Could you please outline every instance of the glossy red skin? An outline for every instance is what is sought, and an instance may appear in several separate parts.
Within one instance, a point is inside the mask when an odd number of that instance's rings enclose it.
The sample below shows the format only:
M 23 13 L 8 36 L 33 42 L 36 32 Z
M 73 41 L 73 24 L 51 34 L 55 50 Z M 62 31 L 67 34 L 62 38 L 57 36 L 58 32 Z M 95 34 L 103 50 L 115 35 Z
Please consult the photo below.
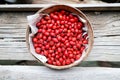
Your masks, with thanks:
M 52 65 L 61 66 L 68 65 L 74 62 L 79 59 L 80 59 L 81 55 L 85 48 L 85 45 L 88 44 L 88 39 L 86 39 L 88 35 L 87 34 L 83 36 L 82 37 L 83 33 L 82 27 L 84 27 L 84 25 L 79 19 L 77 16 L 75 16 L 68 12 L 63 10 L 59 11 L 56 11 L 49 14 L 49 16 L 45 16 L 41 18 L 41 19 L 36 25 L 37 29 L 38 27 L 38 32 L 36 34 L 32 39 L 33 43 L 36 53 L 46 56 L 47 60 L 48 59 L 47 63 Z

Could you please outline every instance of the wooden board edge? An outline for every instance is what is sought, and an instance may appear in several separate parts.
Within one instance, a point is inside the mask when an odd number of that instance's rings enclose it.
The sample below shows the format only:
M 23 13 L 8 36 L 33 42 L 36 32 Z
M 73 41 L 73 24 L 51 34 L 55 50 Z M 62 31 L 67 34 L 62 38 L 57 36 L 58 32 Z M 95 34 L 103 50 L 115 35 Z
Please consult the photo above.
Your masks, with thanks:
M 120 3 L 115 3 L 111 4 L 65 4 L 67 5 L 78 8 L 79 9 L 83 11 L 120 11 Z M 49 7 L 47 6 L 56 5 L 54 4 L 20 4 L 16 5 L 18 4 L 15 4 L 11 5 L 0 5 L 0 11 L 36 11 L 44 7 Z

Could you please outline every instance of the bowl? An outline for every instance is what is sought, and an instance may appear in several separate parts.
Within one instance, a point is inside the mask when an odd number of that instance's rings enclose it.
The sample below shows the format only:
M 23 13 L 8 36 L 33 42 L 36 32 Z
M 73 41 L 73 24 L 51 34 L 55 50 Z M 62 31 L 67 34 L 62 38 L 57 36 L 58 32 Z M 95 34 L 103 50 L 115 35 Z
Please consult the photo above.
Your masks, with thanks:
M 63 66 L 59 66 L 51 65 L 47 63 L 43 63 L 44 65 L 50 68 L 57 69 L 64 69 L 72 67 L 77 65 L 81 63 L 89 54 L 93 46 L 94 38 L 93 34 L 93 30 L 89 21 L 85 15 L 84 13 L 77 9 L 73 7 L 66 5 L 54 5 L 47 7 L 39 10 L 37 13 L 48 13 L 48 14 L 54 11 L 61 10 L 61 9 L 64 10 L 71 12 L 76 14 L 85 20 L 86 20 L 86 25 L 88 26 L 86 26 L 88 30 L 87 30 L 89 38 L 88 39 L 88 47 L 85 52 L 84 54 L 81 54 L 85 56 L 81 56 L 83 57 L 81 58 L 73 63 L 72 63 L 68 65 Z M 26 41 L 29 52 L 30 50 L 30 44 L 28 43 L 29 39 L 29 35 L 31 32 L 30 27 L 29 29 L 29 25 L 27 28 L 26 35 Z M 41 61 L 38 59 L 37 59 L 38 58 L 33 55 L 40 63 Z

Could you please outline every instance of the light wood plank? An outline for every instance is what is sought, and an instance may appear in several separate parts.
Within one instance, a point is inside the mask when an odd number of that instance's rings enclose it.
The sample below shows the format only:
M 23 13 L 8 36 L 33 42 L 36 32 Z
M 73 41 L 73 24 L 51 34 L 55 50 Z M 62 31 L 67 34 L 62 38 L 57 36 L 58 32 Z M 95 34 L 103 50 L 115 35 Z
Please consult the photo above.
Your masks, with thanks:
M 110 46 L 112 47 L 106 46 L 94 46 L 93 49 L 88 57 L 85 61 L 112 61 L 110 62 L 118 61 L 116 62 L 120 61 L 120 52 L 119 54 L 120 47 L 118 46 Z M 15 47 L 17 46 L 12 47 L 8 46 L 10 47 L 0 47 L 0 60 L 35 60 L 33 56 L 31 56 L 30 52 L 29 54 L 27 48 L 25 47 L 21 47 L 23 46 Z
M 88 17 L 93 27 L 95 39 L 94 40 L 94 46 L 92 51 L 89 56 L 86 60 L 87 61 L 120 61 L 120 23 L 120 13 L 118 12 L 84 12 Z M 0 60 L 35 60 L 28 52 L 27 47 L 26 49 L 25 36 L 25 31 L 27 26 L 27 22 L 26 17 L 28 15 L 34 14 L 34 12 L 1 12 L 0 15 Z
M 52 1 L 46 0 L 33 0 L 33 2 L 31 3 L 36 4 L 47 4 L 45 3 L 52 4 L 63 4 L 68 3 L 71 4 L 69 3 L 73 4 L 77 4 L 81 2 L 78 0 L 63 0 L 65 1 L 57 0 L 50 0 Z
M 48 3 L 48 4 L 52 3 L 53 4 L 67 4 L 65 3 L 74 4 L 100 4 L 105 3 L 105 2 L 97 0 L 61 0 L 63 1 L 59 0 L 50 0 L 52 1 L 46 0 L 33 0 L 33 2 L 31 3 L 36 4 L 44 4 Z
M 0 33 L 0 37 L 1 39 L 8 38 L 25 38 L 25 33 Z
M 25 34 L 18 34 L 18 35 L 15 35 L 15 34 L 9 34 L 9 36 L 8 35 L 7 36 L 3 36 L 7 34 L 2 34 L 3 35 L 2 37 L 4 37 L 3 39 L 0 39 L 0 41 L 1 43 L 0 44 L 2 47 L 5 47 L 6 44 L 6 48 L 8 46 L 8 47 L 10 46 L 13 47 L 14 45 L 16 45 L 16 48 L 18 46 L 19 47 L 19 44 L 23 45 L 23 47 L 25 46 L 26 43 L 25 43 Z M 101 38 L 102 37 L 94 38 L 94 41 L 95 41 L 94 45 L 96 45 L 96 46 L 101 46 L 104 45 L 104 46 L 120 46 L 120 36 L 113 36 L 113 37 L 103 37 Z M 11 35 L 14 35 L 14 36 L 11 36 Z M 21 35 L 21 36 L 18 36 Z M 1 35 L 0 35 L 1 36 Z M 8 37 L 7 36 L 8 36 Z M 12 46 L 11 45 L 12 45 Z
M 118 12 L 111 12 L 113 13 L 107 12 L 97 12 L 100 14 L 93 13 L 95 12 L 88 12 L 90 13 L 85 12 L 86 16 L 87 15 L 91 22 L 93 26 L 95 37 L 99 36 L 103 36 L 116 35 L 120 35 L 120 31 L 119 33 L 120 27 L 119 27 L 120 25 L 120 19 L 119 21 L 120 17 L 120 13 Z M 1 25 L 3 29 L 3 24 L 4 26 L 4 27 L 8 27 L 8 23 L 9 24 L 15 24 L 12 26 L 16 27 L 20 27 L 19 26 L 24 29 L 27 27 L 27 23 L 26 16 L 34 13 L 29 12 L 29 13 L 20 12 L 22 13 L 14 13 L 14 16 L 13 14 L 9 12 L 10 13 L 4 14 L 2 13 L 0 20 L 2 25 Z M 24 30 L 23 33 L 25 33 Z M 17 21 L 15 20 L 18 19 Z M 7 22 L 6 20 L 7 18 Z M 6 24 L 7 26 L 5 26 Z M 9 27 L 11 27 L 10 25 Z M 8 31 L 9 33 L 9 30 Z M 19 31 L 18 32 L 19 34 Z
M 75 67 L 70 69 L 64 70 L 53 70 L 45 67 L 35 66 L 0 66 L 0 80 L 34 80 L 32 79 L 39 80 L 74 80 L 72 79 L 77 80 L 120 80 L 120 69 L 118 68 L 109 68 L 101 67 L 103 68 L 97 67 L 93 67 L 95 68 L 91 67 L 92 68 L 88 67 Z
M 92 11 L 90 10 L 95 11 L 109 11 L 118 10 L 119 12 L 120 8 L 120 3 L 108 4 L 103 4 L 105 3 L 101 4 L 74 4 L 64 3 L 65 5 L 69 5 L 73 7 L 75 7 L 81 10 L 88 11 Z M 52 4 L 29 4 L 15 5 L 0 5 L 0 11 L 36 11 L 44 7 L 51 6 L 52 5 L 56 5 L 54 3 Z

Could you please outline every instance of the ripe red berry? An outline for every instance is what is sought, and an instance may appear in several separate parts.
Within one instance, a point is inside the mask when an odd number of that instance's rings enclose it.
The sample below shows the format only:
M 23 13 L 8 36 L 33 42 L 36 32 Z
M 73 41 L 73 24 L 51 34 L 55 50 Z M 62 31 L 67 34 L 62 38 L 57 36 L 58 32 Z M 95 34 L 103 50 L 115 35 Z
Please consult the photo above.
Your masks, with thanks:
M 61 64 L 57 59 L 56 64 L 58 66 L 62 65 Z
M 48 20 L 51 18 L 48 16 L 46 16 L 45 19 Z
M 73 36 L 72 41 L 76 41 L 76 38 L 74 37 Z
M 54 57 L 55 57 L 55 53 L 52 53 L 51 56 Z
M 42 24 L 39 22 L 35 25 L 38 27 Z
M 70 55 L 69 53 L 69 57 L 72 58 L 74 58 L 72 57 L 74 56 L 72 52 Z
M 38 29 L 38 33 L 41 33 L 42 31 L 42 29 Z
M 72 63 L 75 61 L 74 58 L 72 58 L 70 59 Z
M 60 63 L 62 63 L 63 62 L 63 58 L 59 58 Z
M 67 58 L 68 56 L 69 55 L 67 51 L 66 50 L 64 54 Z
M 84 39 L 86 40 L 83 40 L 83 44 L 88 44 L 88 40 Z
M 53 61 L 56 59 L 53 57 L 49 58 Z
M 47 63 L 52 64 L 52 61 L 50 60 L 48 60 Z
M 48 38 L 45 36 L 43 36 L 43 40 L 46 40 Z
M 66 12 L 63 10 L 61 10 L 61 14 L 65 14 Z
M 59 18 L 57 15 L 53 15 L 52 18 L 54 18 L 56 20 L 60 19 Z
M 38 46 L 35 50 L 36 52 L 36 53 L 40 54 L 41 50 Z
M 47 63 L 53 65 L 57 66 L 61 66 L 68 65 L 75 62 L 76 60 L 80 59 L 80 58 L 82 54 L 85 49 L 85 44 L 88 44 L 88 34 L 85 34 L 83 37 L 84 30 L 83 32 L 82 27 L 84 27 L 84 25 L 79 19 L 79 17 L 72 14 L 71 13 L 64 10 L 59 10 L 61 11 L 56 11 L 51 13 L 47 15 L 42 17 L 39 22 L 36 23 L 36 28 L 37 26 L 38 30 L 34 37 L 32 38 L 34 49 L 35 47 L 35 52 L 39 54 L 43 55 L 48 59 Z
M 58 48 L 58 52 L 61 52 L 62 51 L 61 48 Z
M 55 42 L 58 42 L 58 39 L 57 38 L 53 38 L 54 43 Z
M 39 40 L 37 38 L 33 38 L 33 42 L 35 43 Z
M 48 56 L 48 51 L 44 51 L 44 55 L 47 56 Z
M 71 60 L 69 59 L 67 59 L 66 62 L 67 65 L 71 63 Z
M 62 14 L 60 14 L 58 15 L 60 20 L 64 19 L 63 18 Z
M 43 33 L 47 36 L 49 36 L 49 32 L 47 32 Z
M 77 54 L 79 55 L 76 55 L 75 59 L 78 60 L 81 56 L 81 54 Z
M 35 48 L 39 46 L 38 45 L 37 43 L 34 43 L 34 46 Z
M 75 22 L 75 19 L 71 18 L 69 21 L 73 23 Z
M 63 66 L 66 64 L 65 59 L 62 63 Z
M 56 65 L 56 64 L 55 60 L 52 64 L 55 65 Z
M 50 46 L 53 46 L 54 44 L 53 40 L 52 42 L 51 40 L 49 43 Z
M 80 50 L 82 53 L 85 48 L 85 46 L 82 46 Z

